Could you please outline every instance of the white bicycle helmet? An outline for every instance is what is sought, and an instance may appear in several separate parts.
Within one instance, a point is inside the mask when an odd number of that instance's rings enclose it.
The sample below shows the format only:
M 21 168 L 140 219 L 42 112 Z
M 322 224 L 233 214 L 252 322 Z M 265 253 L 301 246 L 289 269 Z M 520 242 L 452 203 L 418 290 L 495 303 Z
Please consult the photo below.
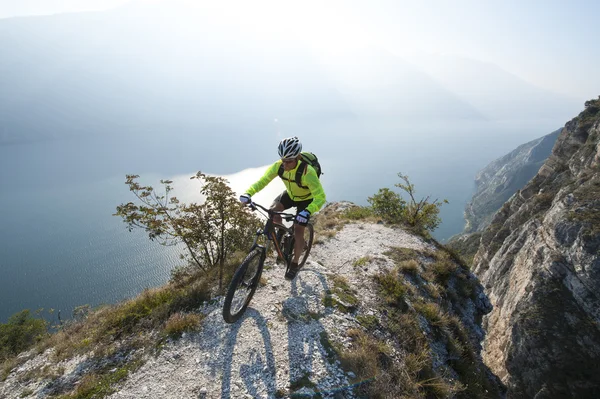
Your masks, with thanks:
M 293 136 L 295 137 L 285 138 L 280 142 L 278 147 L 278 151 L 280 158 L 293 158 L 297 156 L 301 153 L 302 149 L 302 145 L 297 137 Z

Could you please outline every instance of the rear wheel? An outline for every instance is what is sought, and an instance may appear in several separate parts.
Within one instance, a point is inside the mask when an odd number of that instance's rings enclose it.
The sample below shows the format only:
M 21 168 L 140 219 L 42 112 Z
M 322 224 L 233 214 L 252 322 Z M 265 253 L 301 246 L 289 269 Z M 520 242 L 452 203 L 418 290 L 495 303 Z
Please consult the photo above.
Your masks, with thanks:
M 263 261 L 260 250 L 256 249 L 250 252 L 238 268 L 233 277 L 228 289 L 223 308 L 223 318 L 228 323 L 234 323 L 242 316 L 254 294 L 258 286 L 262 271 Z
M 276 223 L 274 223 L 274 229 L 276 236 L 276 240 L 279 247 L 283 254 L 284 251 L 285 253 L 284 237 L 287 231 L 287 228 L 283 225 Z M 276 254 L 278 260 L 281 259 L 277 253 Z M 277 251 L 274 248 L 275 252 Z
M 303 267 L 309 255 L 312 246 L 314 235 L 314 230 L 312 224 L 308 223 L 305 227 L 304 232 L 304 247 L 299 259 L 298 266 L 299 268 Z M 295 248 L 295 236 L 293 236 L 291 249 L 292 248 L 290 260 L 294 258 Z

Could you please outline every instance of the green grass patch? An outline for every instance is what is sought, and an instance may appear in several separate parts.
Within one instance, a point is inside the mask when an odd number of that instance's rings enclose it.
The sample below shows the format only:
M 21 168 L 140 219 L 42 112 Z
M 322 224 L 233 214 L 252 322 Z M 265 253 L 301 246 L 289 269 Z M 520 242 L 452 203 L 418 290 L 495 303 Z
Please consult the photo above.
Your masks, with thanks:
M 400 262 L 398 264 L 399 269 L 403 272 L 409 274 L 413 276 L 417 276 L 419 269 L 419 263 L 414 259 L 410 259 L 412 260 L 408 260 Z
M 331 274 L 327 276 L 332 283 L 332 289 L 327 291 L 323 297 L 322 302 L 325 307 L 334 307 L 344 313 L 354 312 L 359 304 L 359 300 L 356 296 L 356 291 L 351 288 L 347 280 L 341 276 Z
M 319 335 L 320 335 L 320 341 L 321 345 L 327 354 L 327 359 L 332 365 L 336 360 L 339 352 L 339 348 L 331 342 L 326 331 L 321 331 Z
M 359 324 L 368 330 L 376 330 L 379 326 L 379 318 L 373 315 L 357 315 L 356 318 Z
M 316 389 L 316 384 L 311 381 L 309 373 L 304 373 L 301 377 L 294 381 L 290 385 L 290 392 L 291 390 L 290 398 L 295 399 L 305 398 L 308 397 L 304 394 L 293 392 L 299 390 L 303 388 L 309 388 L 315 393 L 309 397 L 316 399 L 322 399 L 323 396 Z
M 381 342 L 358 329 L 352 329 L 347 332 L 352 340 L 352 347 L 348 350 L 342 351 L 339 355 L 342 366 L 345 370 L 351 370 L 355 373 L 357 381 L 361 381 L 375 378 L 380 374 L 379 355 L 388 353 L 389 349 Z
M 415 311 L 416 309 L 420 314 L 424 316 L 427 321 L 432 325 L 438 327 L 442 327 L 446 326 L 449 322 L 448 316 L 444 313 L 440 306 L 433 302 L 418 302 L 414 304 Z
M 103 372 L 91 373 L 87 374 L 81 379 L 74 392 L 70 394 L 58 396 L 57 399 L 85 399 L 102 398 L 116 392 L 116 388 L 119 383 L 127 378 L 128 375 L 138 369 L 144 363 L 140 360 L 135 360 L 113 371 L 103 370 Z
M 397 264 L 407 261 L 412 260 L 417 260 L 421 254 L 420 252 L 410 248 L 392 247 L 387 251 L 383 254 L 388 256 Z
M 373 277 L 380 288 L 383 297 L 387 304 L 398 308 L 404 311 L 408 308 L 405 300 L 408 290 L 403 276 L 398 274 L 396 270 L 383 272 Z
M 373 257 L 369 255 L 365 256 L 364 256 L 354 261 L 353 264 L 354 267 L 361 267 L 366 265 L 372 261 L 373 259 Z

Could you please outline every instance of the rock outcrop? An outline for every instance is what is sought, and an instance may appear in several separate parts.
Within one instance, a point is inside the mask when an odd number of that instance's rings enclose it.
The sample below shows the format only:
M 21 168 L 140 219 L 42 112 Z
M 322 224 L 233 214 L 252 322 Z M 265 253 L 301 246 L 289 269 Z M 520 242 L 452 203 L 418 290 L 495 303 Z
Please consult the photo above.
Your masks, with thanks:
M 489 224 L 495 212 L 499 210 L 506 201 L 518 190 L 523 188 L 535 175 L 549 156 L 558 136 L 562 128 L 547 135 L 522 145 L 504 156 L 492 162 L 479 172 L 475 178 L 476 192 L 464 211 L 466 224 L 464 233 L 471 233 L 484 230 Z
M 600 99 L 587 102 L 583 112 L 565 125 L 557 139 L 551 155 L 531 181 L 514 195 L 495 215 L 489 227 L 483 231 L 473 270 L 484 286 L 494 308 L 484 319 L 484 327 L 487 333 L 482 356 L 491 369 L 508 387 L 509 397 L 524 397 L 546 398 L 569 397 L 579 398 L 600 397 L 600 143 Z

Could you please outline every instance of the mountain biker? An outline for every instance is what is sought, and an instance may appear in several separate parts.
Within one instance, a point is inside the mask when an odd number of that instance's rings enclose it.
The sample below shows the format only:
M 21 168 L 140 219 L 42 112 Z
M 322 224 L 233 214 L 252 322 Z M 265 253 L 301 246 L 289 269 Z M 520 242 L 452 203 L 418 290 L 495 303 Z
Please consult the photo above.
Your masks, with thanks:
M 296 217 L 294 223 L 294 235 L 295 239 L 294 256 L 288 272 L 285 277 L 291 281 L 299 271 L 298 262 L 304 247 L 304 231 L 311 215 L 320 210 L 326 201 L 326 196 L 316 172 L 312 166 L 304 163 L 301 159 L 302 145 L 297 137 L 292 137 L 281 140 L 278 147 L 280 159 L 270 166 L 262 177 L 247 190 L 240 198 L 241 203 L 247 204 L 251 201 L 251 197 L 269 184 L 277 175 L 282 164 L 284 169 L 282 178 L 287 189 L 279 195 L 271 205 L 271 209 L 280 212 L 293 207 L 297 208 Z M 306 168 L 301 179 L 301 185 L 307 188 L 300 187 L 295 180 L 297 169 L 305 164 Z M 281 216 L 277 215 L 273 218 L 276 223 L 281 223 Z

